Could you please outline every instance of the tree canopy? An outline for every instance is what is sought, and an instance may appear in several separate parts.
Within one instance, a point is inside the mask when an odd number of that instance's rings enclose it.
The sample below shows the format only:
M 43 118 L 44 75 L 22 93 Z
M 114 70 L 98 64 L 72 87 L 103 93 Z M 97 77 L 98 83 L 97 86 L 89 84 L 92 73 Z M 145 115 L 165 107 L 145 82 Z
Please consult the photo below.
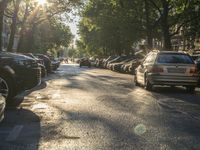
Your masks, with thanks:
M 68 25 L 67 24 L 69 21 L 69 13 L 75 9 L 82 4 L 82 0 L 67 0 L 69 1 L 61 0 L 56 1 L 54 0 L 47 0 L 44 4 L 40 4 L 38 0 L 14 0 L 12 1 L 8 0 L 4 0 L 0 2 L 1 9 L 0 14 L 0 32 L 3 33 L 3 26 L 4 22 L 3 17 L 6 18 L 7 26 L 9 26 L 9 41 L 7 47 L 7 51 L 13 51 L 13 46 L 16 34 L 18 36 L 19 40 L 17 48 L 17 51 L 22 52 L 41 52 L 45 53 L 49 49 L 59 49 L 59 47 L 68 47 L 73 37 Z M 2 47 L 2 37 L 0 43 L 0 47 Z
M 89 0 L 85 5 L 81 13 L 81 20 L 79 24 L 79 32 L 80 38 L 78 42 L 78 49 L 84 48 L 86 52 L 92 55 L 104 55 L 127 54 L 134 53 L 134 45 L 139 45 L 140 41 L 145 41 L 145 45 L 147 49 L 155 48 L 155 41 L 157 41 L 159 48 L 166 50 L 173 50 L 172 43 L 174 37 L 179 36 L 185 36 L 181 38 L 193 39 L 193 43 L 190 45 L 194 44 L 194 39 L 199 34 L 200 10 L 199 12 L 200 0 L 143 0 L 145 1 L 137 0 L 101 0 L 97 1 L 93 0 Z M 180 33 L 185 30 L 184 34 Z

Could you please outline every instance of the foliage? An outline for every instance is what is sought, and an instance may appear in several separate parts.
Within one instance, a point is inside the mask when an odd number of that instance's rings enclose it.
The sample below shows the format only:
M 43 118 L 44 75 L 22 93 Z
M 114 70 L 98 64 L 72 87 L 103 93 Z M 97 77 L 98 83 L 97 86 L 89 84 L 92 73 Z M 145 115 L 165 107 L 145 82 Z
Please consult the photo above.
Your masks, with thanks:
M 128 54 L 134 51 L 131 47 L 142 40 L 147 40 L 147 47 L 151 49 L 153 46 L 153 39 L 155 39 L 161 43 L 163 43 L 163 49 L 168 50 L 172 50 L 172 46 L 171 39 L 177 37 L 177 35 L 182 36 L 188 36 L 187 39 L 193 39 L 193 44 L 195 37 L 199 32 L 199 25 L 200 19 L 199 10 L 195 10 L 195 8 L 200 6 L 200 0 L 143 0 L 145 1 L 137 0 L 101 0 L 97 1 L 93 0 L 89 0 L 81 13 L 82 18 L 79 24 L 79 28 L 80 40 L 82 44 L 76 46 L 82 46 L 78 49 L 84 49 L 88 54 L 93 55 L 100 55 L 98 56 L 121 54 Z M 181 32 L 186 28 L 184 35 Z
M 94 0 L 90 0 L 90 1 L 85 8 L 82 13 L 82 19 L 79 25 L 79 29 L 81 40 L 85 46 L 85 50 L 89 53 L 93 55 L 95 54 L 100 55 L 116 54 L 129 53 L 132 51 L 132 47 L 133 43 L 139 40 L 143 37 L 143 34 L 138 34 L 143 30 L 142 21 L 140 15 L 142 4 L 137 1 L 132 2 L 128 0 L 124 0 L 122 5 L 121 1 L 113 0 L 109 1 L 105 0 L 96 1 Z M 136 4 L 139 7 L 135 8 Z
M 66 23 L 68 15 L 73 9 L 82 4 L 82 0 L 70 0 L 66 1 L 60 0 L 57 1 L 53 0 L 47 0 L 47 3 L 43 5 L 39 5 L 37 0 L 5 0 L 7 5 L 0 5 L 5 9 L 0 12 L 2 14 L 8 18 L 7 21 L 10 27 L 11 34 L 10 39 L 8 45 L 8 50 L 12 52 L 13 42 L 16 34 L 18 34 L 20 38 L 17 50 L 20 51 L 34 52 L 37 51 L 42 52 L 46 52 L 48 49 L 57 48 L 62 45 L 62 46 L 67 47 L 71 41 L 73 37 Z M 1 26 L 3 22 L 1 18 L 0 24 Z M 1 30 L 0 36 L 2 31 Z
M 25 34 L 25 38 L 24 40 L 21 48 L 20 51 L 27 52 L 38 52 L 45 53 L 47 50 L 52 49 L 59 49 L 60 46 L 68 47 L 73 37 L 70 31 L 69 27 L 62 23 L 58 23 L 54 22 L 52 23 L 48 21 L 45 21 L 36 27 L 35 32 L 33 32 L 30 30 L 28 30 Z M 30 44 L 31 41 L 31 46 Z

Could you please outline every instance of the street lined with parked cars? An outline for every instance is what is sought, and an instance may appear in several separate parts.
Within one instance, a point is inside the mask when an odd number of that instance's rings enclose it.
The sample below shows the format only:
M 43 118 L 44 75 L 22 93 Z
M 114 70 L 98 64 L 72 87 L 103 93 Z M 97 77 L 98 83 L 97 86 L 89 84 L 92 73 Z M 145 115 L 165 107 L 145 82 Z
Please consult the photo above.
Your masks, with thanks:
M 22 54 L 6 52 L 0 52 L 0 99 L 1 97 L 0 104 L 0 120 L 2 117 L 2 113 L 4 109 L 4 105 L 2 96 L 4 97 L 7 103 L 8 104 L 12 104 L 14 100 L 13 99 L 16 95 L 23 91 L 28 90 L 36 86 L 41 84 L 41 82 L 42 78 L 46 76 L 48 71 L 49 74 L 53 71 L 57 70 L 61 62 L 57 61 L 51 61 L 49 57 L 45 55 L 41 54 L 36 54 L 26 53 Z
M 102 58 L 96 59 L 94 66 L 100 68 L 109 69 L 113 71 L 135 75 L 135 84 L 144 86 L 145 88 L 149 90 L 153 89 L 153 87 L 167 85 L 172 87 L 177 86 L 182 86 L 186 87 L 187 91 L 194 92 L 196 87 L 199 87 L 200 83 L 200 78 L 199 80 L 200 72 L 200 55 L 196 54 L 197 55 L 190 55 L 184 52 L 179 52 L 163 51 L 155 50 L 145 55 L 145 53 L 141 51 L 137 52 L 133 55 L 129 56 L 125 55 L 119 56 L 110 56 L 104 59 Z
M 95 60 L 94 66 L 98 68 L 110 69 L 110 70 L 123 73 L 134 74 L 135 70 L 135 69 L 140 63 L 144 57 L 145 55 L 141 50 L 133 55 L 129 55 L 115 56 L 110 56 L 107 58 L 100 58 Z
M 116 60 L 100 58 L 94 61 L 94 58 L 74 59 L 80 64 L 71 64 L 71 59 L 67 63 L 64 61 L 56 72 L 47 76 L 40 85 L 30 90 L 21 93 L 15 97 L 23 100 L 19 105 L 6 109 L 4 114 L 5 104 L 5 98 L 0 96 L 0 120 L 5 116 L 4 120 L 0 125 L 0 149 L 20 149 L 24 150 L 29 149 L 84 149 L 93 149 L 97 147 L 101 149 L 107 149 L 107 147 L 112 147 L 109 149 L 134 149 L 135 145 L 132 141 L 132 139 L 140 141 L 137 146 L 148 150 L 150 144 L 151 149 L 159 149 L 167 144 L 173 149 L 177 149 L 173 142 L 178 139 L 182 145 L 180 147 L 184 147 L 183 141 L 188 144 L 192 142 L 198 150 L 199 132 L 199 89 L 196 90 L 196 94 L 186 92 L 182 86 L 187 87 L 186 83 L 178 82 L 183 79 L 192 78 L 196 79 L 197 73 L 194 62 L 188 54 L 180 52 L 167 52 L 153 51 L 143 57 L 136 55 L 132 56 L 117 56 L 111 57 Z M 146 66 L 148 75 L 148 80 L 138 81 L 134 86 L 134 79 L 139 79 L 143 74 L 139 77 L 138 69 L 142 66 Z M 177 87 L 169 88 L 152 80 L 155 72 L 156 79 L 168 79 L 169 83 L 168 86 L 173 86 L 180 85 Z M 141 85 L 146 87 L 143 81 L 149 81 L 152 89 L 145 90 L 135 85 Z M 6 85 L 1 79 L 1 93 L 4 94 Z M 19 54 L 19 55 L 36 62 L 37 66 L 41 69 L 36 59 Z M 194 85 L 189 84 L 188 91 L 192 92 Z M 48 139 L 52 132 L 57 138 Z M 164 140 L 164 144 L 157 148 L 157 144 Z M 50 57 L 52 67 L 53 65 L 52 61 L 58 60 Z M 109 64 L 112 70 L 105 68 Z M 65 143 L 73 141 L 73 145 Z M 187 138 L 183 137 L 182 134 L 187 134 Z M 148 139 L 149 145 L 144 145 Z M 173 79 L 173 83 L 166 77 Z M 145 65 L 146 60 L 151 61 Z M 165 139 L 171 139 L 172 143 Z M 179 81 L 175 82 L 177 78 Z M 54 141 L 52 146 L 52 140 Z

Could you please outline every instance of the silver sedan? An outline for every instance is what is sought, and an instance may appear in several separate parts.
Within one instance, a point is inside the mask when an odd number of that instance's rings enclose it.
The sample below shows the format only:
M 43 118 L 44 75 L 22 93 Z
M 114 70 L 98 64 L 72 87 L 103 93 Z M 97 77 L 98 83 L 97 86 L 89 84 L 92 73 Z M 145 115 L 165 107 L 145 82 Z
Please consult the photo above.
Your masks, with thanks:
M 161 85 L 180 86 L 184 86 L 189 92 L 193 92 L 198 83 L 199 79 L 198 71 L 196 66 L 191 57 L 187 54 L 182 52 L 162 51 L 152 51 L 146 56 L 144 60 L 141 64 L 136 70 L 135 81 L 135 85 L 140 84 L 144 85 L 145 89 L 150 90 L 151 90 L 154 85 Z

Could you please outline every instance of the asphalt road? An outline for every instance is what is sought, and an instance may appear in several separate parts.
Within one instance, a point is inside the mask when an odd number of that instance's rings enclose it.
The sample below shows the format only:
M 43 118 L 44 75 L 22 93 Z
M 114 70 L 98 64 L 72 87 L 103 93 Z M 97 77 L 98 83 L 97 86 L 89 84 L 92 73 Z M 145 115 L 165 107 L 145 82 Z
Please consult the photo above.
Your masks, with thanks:
M 76 65 L 62 65 L 57 72 L 48 76 L 40 86 L 21 94 L 15 98 L 13 106 L 9 106 L 6 111 L 6 118 L 0 125 L 0 150 L 94 150 L 116 150 L 120 149 L 129 150 L 200 150 L 200 91 L 198 88 L 195 94 L 189 94 L 182 88 L 157 87 L 154 92 L 149 92 L 140 87 L 135 87 L 133 83 L 133 76 L 124 74 L 117 73 L 107 70 L 91 68 L 80 68 Z

